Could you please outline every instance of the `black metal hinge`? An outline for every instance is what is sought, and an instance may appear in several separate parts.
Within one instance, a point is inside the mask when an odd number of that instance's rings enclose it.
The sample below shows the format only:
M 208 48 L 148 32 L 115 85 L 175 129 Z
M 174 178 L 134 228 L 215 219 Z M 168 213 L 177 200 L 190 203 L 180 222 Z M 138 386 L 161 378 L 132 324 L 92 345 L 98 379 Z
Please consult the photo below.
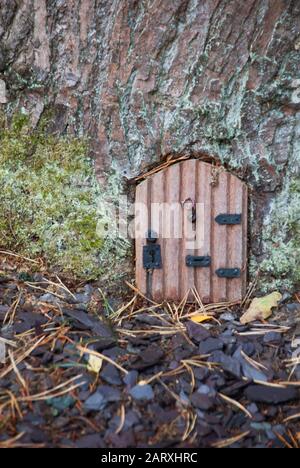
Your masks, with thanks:
M 223 278 L 239 278 L 241 275 L 241 270 L 238 268 L 221 268 L 215 271 L 218 277 Z
M 219 214 L 215 219 L 216 222 L 221 225 L 236 225 L 241 224 L 242 220 L 242 214 Z
M 162 262 L 161 249 L 160 245 L 152 244 L 143 247 L 143 267 L 148 270 L 153 269 L 161 269 L 162 267 Z
M 162 267 L 162 261 L 161 248 L 159 244 L 157 244 L 158 236 L 156 233 L 151 230 L 147 231 L 147 245 L 143 247 L 143 266 L 146 270 L 161 269 Z
M 211 264 L 211 257 L 209 256 L 196 256 L 188 255 L 186 258 L 186 266 L 191 267 L 209 267 Z

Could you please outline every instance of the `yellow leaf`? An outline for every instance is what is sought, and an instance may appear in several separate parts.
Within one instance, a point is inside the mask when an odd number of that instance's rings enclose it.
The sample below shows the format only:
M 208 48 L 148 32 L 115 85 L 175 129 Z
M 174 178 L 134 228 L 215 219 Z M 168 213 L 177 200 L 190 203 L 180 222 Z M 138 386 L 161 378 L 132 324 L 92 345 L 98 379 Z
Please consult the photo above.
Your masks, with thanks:
M 213 317 L 211 316 L 200 314 L 196 315 L 195 314 L 192 318 L 191 316 L 191 321 L 192 321 L 196 323 L 201 323 L 209 320 L 213 320 Z
M 281 300 L 282 296 L 279 292 L 273 292 L 273 293 L 263 297 L 253 299 L 248 310 L 244 314 L 239 321 L 243 324 L 247 324 L 257 320 L 265 320 L 272 316 L 272 308 L 277 307 L 280 300 Z
M 93 355 L 89 355 L 89 358 L 87 367 L 88 371 L 93 372 L 97 374 L 99 374 L 100 370 L 101 370 L 103 361 L 102 359 L 98 357 Z

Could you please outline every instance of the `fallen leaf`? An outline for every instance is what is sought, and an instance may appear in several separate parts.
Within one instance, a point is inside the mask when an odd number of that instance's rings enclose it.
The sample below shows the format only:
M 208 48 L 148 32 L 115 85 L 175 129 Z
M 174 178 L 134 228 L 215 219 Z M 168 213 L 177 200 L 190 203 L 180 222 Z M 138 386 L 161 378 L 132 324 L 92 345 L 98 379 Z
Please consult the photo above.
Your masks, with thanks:
M 265 320 L 269 318 L 272 314 L 272 308 L 277 307 L 279 301 L 281 300 L 282 296 L 279 292 L 273 292 L 273 293 L 263 297 L 259 298 L 254 298 L 250 305 L 249 309 L 247 310 L 241 318 L 240 321 L 244 325 L 252 322 L 258 320 Z
M 87 367 L 88 371 L 93 372 L 97 374 L 99 374 L 100 371 L 102 367 L 103 361 L 102 359 L 98 357 L 93 355 L 89 355 L 89 358 Z
M 213 320 L 213 317 L 211 316 L 200 314 L 196 315 L 195 314 L 192 318 L 191 316 L 191 321 L 192 321 L 196 323 L 201 323 L 209 320 Z

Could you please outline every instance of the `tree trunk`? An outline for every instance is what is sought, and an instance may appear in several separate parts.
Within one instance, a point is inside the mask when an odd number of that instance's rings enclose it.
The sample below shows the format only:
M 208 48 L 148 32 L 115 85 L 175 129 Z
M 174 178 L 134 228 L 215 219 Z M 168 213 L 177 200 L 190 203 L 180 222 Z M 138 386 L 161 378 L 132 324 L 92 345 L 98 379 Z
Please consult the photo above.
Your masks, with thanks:
M 263 276 L 268 276 L 267 287 L 294 287 L 299 281 L 299 168 L 300 100 L 299 96 L 300 4 L 297 0 L 0 0 L 0 77 L 6 84 L 8 102 L 2 104 L 8 114 L 23 107 L 31 114 L 32 125 L 37 125 L 42 115 L 51 110 L 54 131 L 89 136 L 97 174 L 101 184 L 113 172 L 120 178 L 131 179 L 171 154 L 175 157 L 185 154 L 196 157 L 204 157 L 221 163 L 245 180 L 251 188 L 250 253 L 250 270 L 252 277 L 260 267 Z

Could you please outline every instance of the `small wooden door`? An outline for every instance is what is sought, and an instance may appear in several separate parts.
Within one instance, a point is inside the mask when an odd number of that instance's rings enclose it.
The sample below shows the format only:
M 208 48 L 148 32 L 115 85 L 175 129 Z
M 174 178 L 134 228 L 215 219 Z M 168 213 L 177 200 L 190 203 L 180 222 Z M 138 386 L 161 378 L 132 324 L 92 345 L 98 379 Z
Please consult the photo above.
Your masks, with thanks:
M 181 301 L 191 288 L 196 288 L 204 303 L 211 303 L 241 300 L 245 292 L 247 273 L 247 186 L 235 176 L 226 172 L 221 172 L 215 177 L 212 165 L 198 160 L 189 160 L 173 165 L 159 172 L 145 180 L 137 186 L 136 193 L 135 233 L 136 237 L 136 281 L 138 289 L 144 294 L 156 301 L 170 300 Z M 189 295 L 189 300 L 193 300 L 193 296 Z

